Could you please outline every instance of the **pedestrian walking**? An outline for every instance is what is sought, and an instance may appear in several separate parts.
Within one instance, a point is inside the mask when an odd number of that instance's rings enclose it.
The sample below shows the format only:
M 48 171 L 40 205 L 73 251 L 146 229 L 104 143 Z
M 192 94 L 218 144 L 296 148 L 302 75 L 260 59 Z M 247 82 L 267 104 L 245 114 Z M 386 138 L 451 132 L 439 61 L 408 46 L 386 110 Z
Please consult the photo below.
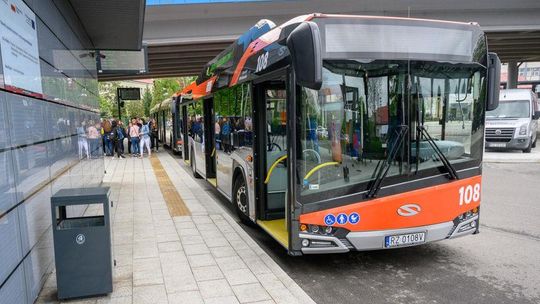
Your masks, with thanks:
M 149 127 L 147 123 L 145 123 L 144 119 L 141 119 L 141 122 L 142 126 L 140 132 L 140 136 L 139 134 L 140 140 L 139 146 L 140 152 L 140 157 L 143 158 L 144 147 L 146 146 L 148 153 L 149 158 L 151 156 L 150 137 L 150 131 Z

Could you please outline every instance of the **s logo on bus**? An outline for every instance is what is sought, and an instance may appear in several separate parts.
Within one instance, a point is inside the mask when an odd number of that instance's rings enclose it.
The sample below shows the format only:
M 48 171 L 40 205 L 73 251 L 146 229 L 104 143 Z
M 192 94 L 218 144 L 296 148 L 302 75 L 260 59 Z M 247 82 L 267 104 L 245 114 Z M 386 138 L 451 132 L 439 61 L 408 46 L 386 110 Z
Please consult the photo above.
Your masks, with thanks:
M 78 234 L 75 239 L 77 244 L 80 245 L 84 244 L 85 242 L 85 236 L 82 234 Z
M 401 216 L 405 216 L 407 217 L 416 215 L 421 212 L 421 208 L 419 205 L 415 204 L 407 204 L 402 206 L 397 209 L 397 213 Z

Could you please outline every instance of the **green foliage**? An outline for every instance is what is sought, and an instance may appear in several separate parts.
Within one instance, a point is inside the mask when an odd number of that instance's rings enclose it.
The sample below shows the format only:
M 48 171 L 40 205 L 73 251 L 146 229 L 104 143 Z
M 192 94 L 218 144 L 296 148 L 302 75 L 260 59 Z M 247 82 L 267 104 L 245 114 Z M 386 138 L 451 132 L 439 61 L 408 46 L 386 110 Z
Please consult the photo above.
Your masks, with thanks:
M 152 93 L 148 90 L 146 90 L 143 95 L 142 104 L 143 104 L 144 112 L 144 116 L 149 117 L 153 99 L 152 97 Z
M 112 110 L 113 105 L 105 98 L 101 96 L 99 96 L 100 114 L 101 117 L 104 118 L 108 118 L 112 117 L 112 113 L 113 109 Z
M 101 118 L 107 118 L 118 117 L 118 109 L 117 105 L 116 92 L 117 88 L 121 86 L 119 82 L 113 82 L 99 82 L 99 87 L 98 85 L 101 113 Z
M 154 107 L 157 104 L 168 98 L 188 85 L 195 80 L 195 77 L 179 77 L 175 78 L 168 78 L 156 79 L 154 82 L 154 86 L 152 94 L 152 100 L 150 108 Z
M 154 86 L 153 90 L 145 90 L 142 97 L 142 100 L 130 100 L 124 101 L 125 106 L 121 110 L 123 121 L 130 117 L 149 117 L 151 108 L 156 104 L 171 96 L 195 80 L 195 77 L 181 77 L 179 78 L 170 78 L 158 79 L 154 81 Z M 122 87 L 127 87 L 122 82 L 115 81 L 111 82 L 99 82 L 99 97 L 101 113 L 101 118 L 118 118 L 117 93 L 117 88 Z
M 127 118 L 138 117 L 147 117 L 150 115 L 146 115 L 145 110 L 144 101 L 140 100 L 131 100 L 125 102 L 125 115 L 123 115 L 123 120 L 126 120 Z

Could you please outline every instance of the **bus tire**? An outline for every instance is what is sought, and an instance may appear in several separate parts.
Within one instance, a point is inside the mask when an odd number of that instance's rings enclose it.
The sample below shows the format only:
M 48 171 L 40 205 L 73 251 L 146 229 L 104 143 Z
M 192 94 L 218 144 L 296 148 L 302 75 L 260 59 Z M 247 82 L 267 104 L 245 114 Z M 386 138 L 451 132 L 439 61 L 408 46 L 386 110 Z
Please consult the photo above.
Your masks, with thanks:
M 234 183 L 233 199 L 233 203 L 235 207 L 237 213 L 241 221 L 246 224 L 253 224 L 249 216 L 249 203 L 247 186 L 245 180 L 241 174 L 239 177 L 237 177 Z
M 194 153 L 193 154 L 194 150 L 192 148 L 191 153 L 191 160 L 190 162 L 193 175 L 194 178 L 200 179 L 201 177 L 201 175 L 197 173 L 196 169 Z

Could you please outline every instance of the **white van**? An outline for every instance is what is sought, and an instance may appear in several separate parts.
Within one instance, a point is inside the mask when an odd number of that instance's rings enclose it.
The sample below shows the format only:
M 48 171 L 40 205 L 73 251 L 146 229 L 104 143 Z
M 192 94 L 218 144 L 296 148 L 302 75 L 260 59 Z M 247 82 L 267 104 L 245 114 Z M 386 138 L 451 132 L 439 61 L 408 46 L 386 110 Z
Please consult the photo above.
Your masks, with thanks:
M 499 106 L 495 110 L 486 112 L 485 148 L 490 149 L 521 150 L 526 153 L 530 153 L 532 148 L 536 147 L 538 120 L 540 116 L 540 109 L 537 96 L 531 90 L 525 89 L 509 89 L 505 90 L 501 90 Z

